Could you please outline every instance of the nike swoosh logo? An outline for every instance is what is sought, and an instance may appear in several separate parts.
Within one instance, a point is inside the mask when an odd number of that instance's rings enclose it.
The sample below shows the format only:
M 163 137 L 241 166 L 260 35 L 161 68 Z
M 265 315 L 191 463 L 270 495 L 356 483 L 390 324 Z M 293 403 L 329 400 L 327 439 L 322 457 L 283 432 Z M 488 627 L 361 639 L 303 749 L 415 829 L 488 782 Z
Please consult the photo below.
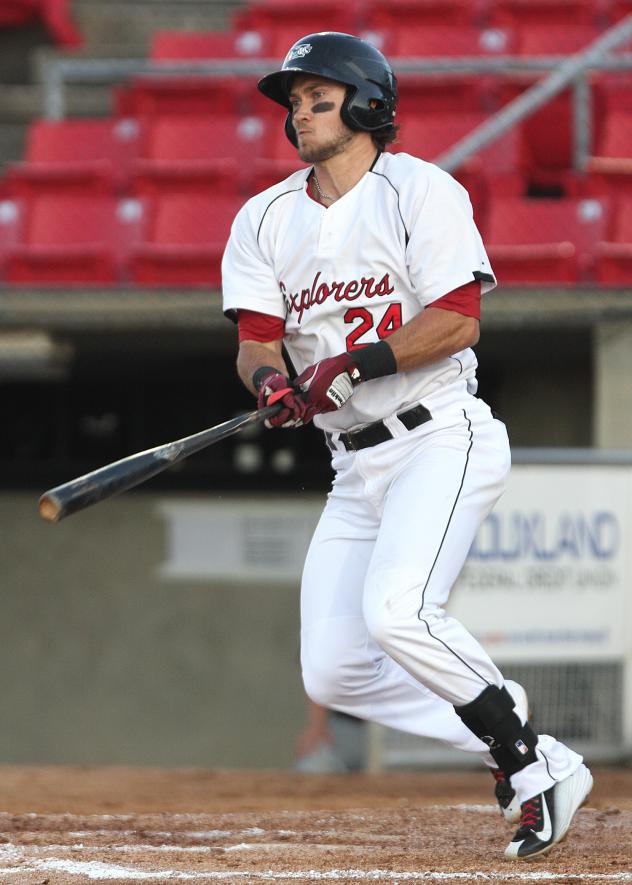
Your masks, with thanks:
M 543 826 L 541 831 L 536 834 L 539 840 L 546 842 L 552 838 L 552 823 L 547 803 L 544 798 L 542 802 L 543 820 Z

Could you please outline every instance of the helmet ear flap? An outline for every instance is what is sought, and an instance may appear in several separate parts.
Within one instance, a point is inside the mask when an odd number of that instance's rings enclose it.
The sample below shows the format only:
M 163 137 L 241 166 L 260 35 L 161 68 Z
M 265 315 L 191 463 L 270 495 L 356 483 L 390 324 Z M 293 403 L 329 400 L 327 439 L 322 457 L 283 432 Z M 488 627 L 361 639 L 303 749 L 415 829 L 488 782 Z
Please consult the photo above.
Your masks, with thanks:
M 358 126 L 351 113 L 350 108 L 351 103 L 357 92 L 357 88 L 349 85 L 346 90 L 346 94 L 340 109 L 340 116 L 342 121 L 347 127 L 353 131 L 359 131 L 360 127 Z
M 287 115 L 285 123 L 285 132 L 287 137 L 294 147 L 298 148 L 298 141 L 295 129 L 292 122 L 292 112 L 290 111 Z

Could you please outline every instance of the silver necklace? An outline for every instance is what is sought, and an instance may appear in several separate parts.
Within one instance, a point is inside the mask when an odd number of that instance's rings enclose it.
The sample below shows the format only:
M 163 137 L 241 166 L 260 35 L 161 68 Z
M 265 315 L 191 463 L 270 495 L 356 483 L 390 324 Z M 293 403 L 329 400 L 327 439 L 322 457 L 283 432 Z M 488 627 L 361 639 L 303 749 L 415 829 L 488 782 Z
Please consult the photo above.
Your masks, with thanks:
M 317 191 L 321 199 L 331 201 L 335 201 L 336 197 L 324 194 L 320 186 L 316 172 L 314 169 L 313 175 L 314 183 Z

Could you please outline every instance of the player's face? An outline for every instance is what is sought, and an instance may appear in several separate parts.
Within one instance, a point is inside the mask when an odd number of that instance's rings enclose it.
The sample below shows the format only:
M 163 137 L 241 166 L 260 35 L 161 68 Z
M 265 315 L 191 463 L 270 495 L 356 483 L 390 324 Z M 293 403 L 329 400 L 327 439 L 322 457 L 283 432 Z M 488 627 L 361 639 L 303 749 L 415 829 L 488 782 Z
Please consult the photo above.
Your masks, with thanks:
M 316 163 L 325 161 L 342 152 L 356 134 L 341 121 L 340 110 L 346 95 L 346 88 L 343 84 L 312 75 L 297 75 L 293 82 L 289 96 L 292 109 L 292 123 L 296 132 L 299 156 L 305 163 Z

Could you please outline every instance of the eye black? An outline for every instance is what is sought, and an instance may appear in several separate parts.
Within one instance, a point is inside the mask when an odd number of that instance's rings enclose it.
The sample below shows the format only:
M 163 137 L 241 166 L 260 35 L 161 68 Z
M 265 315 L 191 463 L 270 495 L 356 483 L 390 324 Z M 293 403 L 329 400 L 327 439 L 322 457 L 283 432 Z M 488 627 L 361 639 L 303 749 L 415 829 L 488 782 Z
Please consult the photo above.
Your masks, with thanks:
M 312 106 L 312 113 L 322 113 L 331 111 L 335 108 L 335 104 L 332 102 L 327 102 L 323 101 L 316 104 Z

